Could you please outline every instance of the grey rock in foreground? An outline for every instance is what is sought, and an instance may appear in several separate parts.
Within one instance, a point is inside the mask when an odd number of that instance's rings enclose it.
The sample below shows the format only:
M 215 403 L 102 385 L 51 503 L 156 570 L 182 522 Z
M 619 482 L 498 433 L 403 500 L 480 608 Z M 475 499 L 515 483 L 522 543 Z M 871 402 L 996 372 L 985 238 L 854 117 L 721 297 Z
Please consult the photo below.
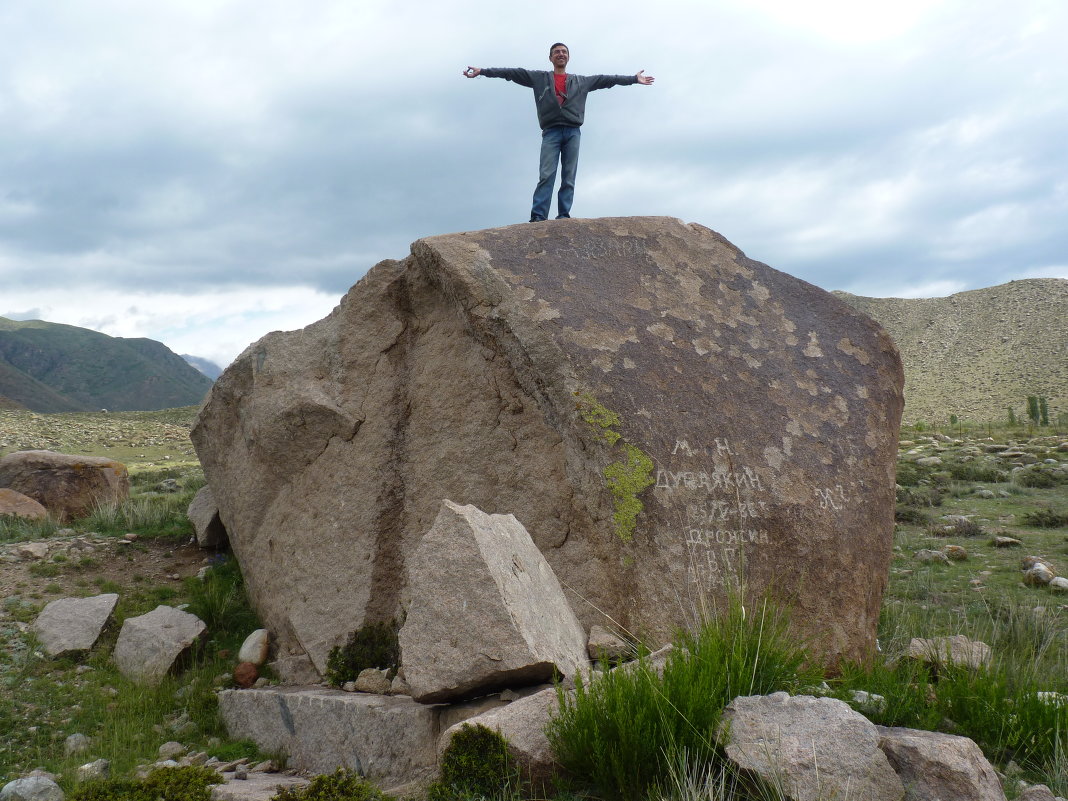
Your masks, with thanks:
M 205 485 L 196 493 L 187 510 L 187 516 L 193 524 L 198 546 L 205 549 L 216 549 L 224 547 L 228 541 L 226 529 L 219 516 L 219 511 L 210 487 Z
M 220 714 L 232 739 L 252 739 L 263 752 L 288 754 L 288 767 L 310 773 L 328 773 L 340 767 L 357 771 L 386 789 L 433 777 L 436 769 L 436 747 L 439 728 L 438 708 L 417 703 L 410 698 L 343 692 L 339 690 L 298 688 L 273 688 L 246 690 L 227 690 L 218 694 Z
M 900 801 L 904 796 L 904 787 L 879 746 L 879 736 L 874 724 L 837 699 L 789 695 L 782 692 L 766 696 L 737 697 L 725 709 L 723 721 L 726 728 L 726 753 L 729 760 L 742 770 L 753 772 L 794 801 L 824 801 L 831 798 L 864 799 L 868 801 Z
M 45 653 L 53 657 L 69 653 L 89 650 L 95 644 L 113 611 L 119 596 L 113 593 L 109 593 L 87 598 L 65 598 L 52 601 L 46 605 L 34 622 L 34 631 Z
M 967 799 L 971 801 L 1005 801 L 1005 796 L 996 773 L 975 742 L 967 738 L 935 732 L 877 726 L 881 748 L 904 785 L 906 801 L 928 801 L 932 799 Z
M 540 684 L 551 681 L 555 672 L 570 677 L 588 665 L 584 634 L 551 568 L 524 528 L 512 515 L 489 515 L 472 506 L 460 506 L 445 499 L 434 522 L 409 562 L 409 587 L 413 598 L 399 636 L 402 663 L 411 694 L 419 702 L 438 702 L 489 693 L 501 688 Z
M 161 604 L 155 610 L 140 616 L 126 619 L 123 624 L 112 657 L 121 673 L 136 682 L 153 685 L 158 683 L 172 668 L 177 660 L 204 634 L 207 626 L 195 615 Z
M 17 779 L 6 784 L 0 791 L 0 801 L 64 801 L 65 796 L 60 787 L 51 779 L 41 776 L 32 776 L 25 778 Z
M 665 642 L 704 598 L 720 604 L 737 585 L 759 594 L 771 586 L 792 599 L 798 625 L 827 660 L 867 658 L 872 650 L 892 549 L 895 465 L 903 379 L 898 351 L 883 329 L 826 292 L 750 259 L 714 231 L 667 217 L 563 220 L 544 226 L 521 225 L 421 239 L 403 261 L 384 261 L 366 273 L 328 317 L 297 332 L 269 334 L 245 350 L 214 385 L 191 434 L 252 598 L 281 655 L 306 651 L 322 674 L 330 650 L 365 623 L 399 618 L 411 597 L 407 565 L 445 498 L 495 514 L 515 514 L 565 587 L 578 587 L 587 601 L 574 609 L 585 628 L 609 616 L 628 629 Z M 651 481 L 637 496 L 643 505 L 630 540 L 605 475 L 616 464 Z M 651 468 L 589 421 L 599 404 L 619 417 L 618 432 L 651 461 Z

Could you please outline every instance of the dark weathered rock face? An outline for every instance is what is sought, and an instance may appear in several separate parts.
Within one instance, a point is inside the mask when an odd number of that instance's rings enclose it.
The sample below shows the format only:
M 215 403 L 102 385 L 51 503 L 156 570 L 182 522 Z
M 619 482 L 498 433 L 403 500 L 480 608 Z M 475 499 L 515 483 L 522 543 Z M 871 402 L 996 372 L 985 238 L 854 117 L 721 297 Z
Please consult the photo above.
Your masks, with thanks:
M 512 513 L 524 525 L 568 592 L 580 621 L 588 628 L 608 614 L 639 636 L 661 640 L 735 585 L 756 593 L 770 587 L 794 604 L 799 622 L 826 656 L 862 657 L 871 646 L 891 551 L 896 436 L 902 404 L 900 359 L 883 330 L 824 291 L 749 259 L 715 232 L 669 218 L 618 218 L 517 226 L 419 240 L 406 260 L 381 262 L 356 284 L 329 317 L 298 332 L 271 334 L 249 347 L 215 384 L 192 435 L 260 616 L 278 639 L 280 656 L 306 651 L 322 671 L 329 649 L 362 623 L 398 617 L 409 601 L 405 566 L 445 498 L 498 514 Z

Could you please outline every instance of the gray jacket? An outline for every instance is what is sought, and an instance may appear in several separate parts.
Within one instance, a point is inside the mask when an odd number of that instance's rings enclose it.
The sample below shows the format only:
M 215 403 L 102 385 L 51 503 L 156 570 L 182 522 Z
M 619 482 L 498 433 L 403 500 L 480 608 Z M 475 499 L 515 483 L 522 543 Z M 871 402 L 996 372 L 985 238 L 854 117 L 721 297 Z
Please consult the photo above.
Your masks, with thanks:
M 502 78 L 533 89 L 540 126 L 543 130 L 553 126 L 579 127 L 583 124 L 586 98 L 590 91 L 621 85 L 631 85 L 637 83 L 637 75 L 596 75 L 588 76 L 568 74 L 565 85 L 566 100 L 561 105 L 556 99 L 553 72 L 542 70 L 529 70 L 521 68 L 482 68 L 479 74 L 493 78 Z

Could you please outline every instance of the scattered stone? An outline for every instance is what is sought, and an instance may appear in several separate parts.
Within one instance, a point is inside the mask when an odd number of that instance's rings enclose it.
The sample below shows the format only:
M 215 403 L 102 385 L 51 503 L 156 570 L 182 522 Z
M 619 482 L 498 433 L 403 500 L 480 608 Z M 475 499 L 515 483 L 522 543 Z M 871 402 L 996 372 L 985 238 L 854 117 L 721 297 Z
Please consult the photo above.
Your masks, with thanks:
M 1059 592 L 1068 592 L 1068 578 L 1058 576 L 1051 579 L 1048 585 L 1050 589 Z
M 186 751 L 185 746 L 176 741 L 169 741 L 162 744 L 158 750 L 158 757 L 163 760 L 174 759 L 183 755 Z
M 135 542 L 139 539 L 139 535 L 134 532 L 129 532 L 123 535 L 123 541 L 130 543 Z
M 1006 801 L 1001 785 L 993 768 L 973 741 L 967 738 L 936 732 L 887 727 L 876 727 L 880 738 L 879 744 L 904 785 L 906 801 L 931 801 L 935 799 L 967 799 L 971 801 Z
M 1005 536 L 995 536 L 992 541 L 992 545 L 997 548 L 1016 547 L 1022 547 L 1023 543 L 1017 539 Z
M 169 478 L 161 481 L 155 487 L 155 491 L 163 493 L 176 493 L 182 490 L 181 486 L 177 480 L 173 478 Z
M 931 638 L 914 638 L 910 641 L 907 656 L 937 665 L 947 664 L 971 668 L 976 668 L 989 664 L 992 654 L 990 647 L 981 641 L 973 641 L 963 635 Z
M 154 610 L 144 615 L 126 619 L 121 629 L 112 657 L 120 672 L 135 682 L 156 685 L 183 654 L 205 633 L 206 625 L 194 615 L 161 604 Z
M 97 505 L 103 503 L 118 503 L 126 499 L 129 493 L 129 478 L 125 465 L 107 458 L 69 455 L 43 450 L 13 452 L 0 459 L 0 487 L 7 487 L 32 498 L 61 520 L 84 517 Z
M 1023 581 L 1026 585 L 1033 586 L 1047 586 L 1056 576 L 1045 563 L 1037 562 L 1027 569 L 1023 571 Z
M 110 761 L 106 759 L 102 758 L 89 763 L 82 765 L 77 768 L 76 777 L 79 782 L 100 779 L 107 779 L 110 775 Z
M 1021 571 L 1025 571 L 1028 570 L 1036 565 L 1041 565 L 1048 569 L 1051 573 L 1056 574 L 1056 569 L 1050 561 L 1040 557 L 1031 555 L 1021 559 L 1020 566 Z
M 233 779 L 240 781 L 244 781 L 248 779 L 248 772 L 246 767 L 242 766 L 235 768 Z
M 937 563 L 948 564 L 950 560 L 945 552 L 928 549 L 921 549 L 914 554 L 914 558 L 921 563 Z
M 246 661 L 238 664 L 235 669 L 233 675 L 234 682 L 238 687 L 247 689 L 253 686 L 259 677 L 258 669 L 255 664 Z
M 70 734 L 65 740 L 64 745 L 64 753 L 68 756 L 80 754 L 88 750 L 90 743 L 89 738 L 85 735 L 81 733 Z
M 598 661 L 604 660 L 610 662 L 617 662 L 634 656 L 634 646 L 599 624 L 595 624 L 591 627 L 587 645 L 587 652 L 591 660 Z
M 389 694 L 392 686 L 392 682 L 387 676 L 385 671 L 374 668 L 368 668 L 361 671 L 354 682 L 356 691 L 367 693 L 382 694 Z
M 205 549 L 220 549 L 229 544 L 226 529 L 219 516 L 219 511 L 210 487 L 205 485 L 196 493 L 187 510 L 187 515 L 194 527 L 198 546 Z
M 17 779 L 6 784 L 0 791 L 0 801 L 64 801 L 65 795 L 59 786 L 53 779 L 41 775 Z
M 32 521 L 45 519 L 48 515 L 46 508 L 34 499 L 20 492 L 7 488 L 0 488 L 0 517 L 7 516 L 13 516 Z
M 987 489 L 979 489 L 974 493 L 979 497 L 985 499 L 992 499 L 997 497 L 995 492 L 991 490 Z
M 1046 785 L 1032 785 L 1025 789 L 1016 797 L 1016 801 L 1058 801 L 1058 799 Z
M 42 542 L 26 542 L 18 544 L 16 549 L 16 553 L 20 558 L 25 559 L 41 560 L 48 556 L 49 548 L 48 543 Z
M 489 515 L 471 505 L 461 506 L 445 499 L 432 526 L 409 561 L 409 589 L 413 600 L 398 636 L 406 679 L 417 702 L 430 703 L 481 695 L 506 687 L 540 684 L 551 681 L 556 672 L 568 677 L 587 667 L 586 638 L 551 568 L 524 528 L 512 515 Z
M 947 558 L 954 561 L 963 561 L 968 559 L 968 551 L 962 546 L 951 544 L 944 546 L 943 551 Z
M 862 711 L 869 713 L 874 713 L 884 711 L 886 704 L 886 700 L 884 696 L 866 691 L 862 690 L 854 690 L 851 694 L 851 698 L 855 704 L 860 707 Z
M 353 679 L 353 681 L 346 681 L 341 685 L 341 689 L 345 692 L 353 693 L 356 692 L 356 683 Z
M 269 648 L 269 632 L 265 629 L 256 629 L 244 641 L 238 653 L 237 658 L 239 662 L 248 662 L 258 667 L 263 665 L 267 660 Z
M 938 466 L 943 464 L 943 460 L 939 457 L 935 456 L 930 456 L 926 457 L 922 457 L 916 460 L 916 464 L 923 466 Z
M 827 798 L 869 798 L 896 801 L 904 797 L 903 785 L 879 746 L 880 739 L 875 725 L 840 700 L 807 696 L 790 697 L 785 691 L 766 696 L 737 697 L 725 708 L 720 738 L 726 741 L 726 757 L 740 769 L 752 772 L 786 792 L 789 798 L 799 801 L 816 801 Z
M 830 661 L 865 658 L 872 648 L 893 541 L 893 472 L 902 400 L 901 360 L 891 338 L 869 318 L 818 288 L 757 263 L 709 229 L 665 218 L 567 220 L 547 227 L 514 226 L 421 239 L 403 261 L 385 261 L 368 272 L 328 317 L 297 332 L 271 333 L 247 349 L 213 385 L 191 435 L 256 607 L 280 654 L 307 652 L 322 674 L 331 648 L 370 620 L 398 619 L 409 598 L 408 564 L 445 497 L 521 519 L 563 585 L 579 588 L 592 603 L 575 606 L 585 627 L 603 619 L 594 607 L 659 641 L 686 623 L 688 612 L 676 600 L 709 588 L 719 603 L 734 584 L 789 595 L 806 614 L 796 624 Z M 710 494 L 736 500 L 759 516 L 740 530 L 703 526 L 690 538 L 685 512 Z M 631 458 L 640 454 L 631 486 L 650 485 L 617 503 L 606 483 L 605 467 Z M 631 452 L 588 421 L 600 404 L 615 416 Z M 635 535 L 641 570 L 619 556 L 639 501 Z M 678 398 L 715 399 L 718 414 Z M 728 565 L 715 575 L 696 572 L 697 565 Z M 293 580 L 295 566 L 313 581 Z
M 118 600 L 118 594 L 109 593 L 87 598 L 63 598 L 49 602 L 35 620 L 34 630 L 45 653 L 52 657 L 91 649 L 99 637 L 111 615 Z
M 391 683 L 389 694 L 394 695 L 400 695 L 411 696 L 411 689 L 406 680 L 402 676 L 398 675 L 394 677 Z

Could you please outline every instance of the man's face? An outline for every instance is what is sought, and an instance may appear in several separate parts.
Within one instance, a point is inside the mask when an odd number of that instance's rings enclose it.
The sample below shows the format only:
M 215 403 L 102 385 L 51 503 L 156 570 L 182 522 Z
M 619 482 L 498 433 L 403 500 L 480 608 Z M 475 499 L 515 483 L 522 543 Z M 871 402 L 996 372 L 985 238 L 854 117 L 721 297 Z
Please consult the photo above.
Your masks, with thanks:
M 550 60 L 554 67 L 565 67 L 569 60 L 569 54 L 568 50 L 565 46 L 559 45 L 552 49 L 550 56 Z

